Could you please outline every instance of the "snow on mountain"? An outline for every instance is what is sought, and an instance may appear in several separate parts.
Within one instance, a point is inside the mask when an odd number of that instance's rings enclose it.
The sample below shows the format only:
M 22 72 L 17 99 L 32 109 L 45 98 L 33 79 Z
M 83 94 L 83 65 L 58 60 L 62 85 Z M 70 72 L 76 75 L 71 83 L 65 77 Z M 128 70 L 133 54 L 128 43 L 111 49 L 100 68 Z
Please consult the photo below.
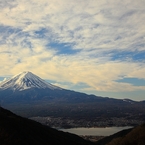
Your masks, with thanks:
M 123 99 L 124 102 L 127 102 L 132 104 L 136 102 L 135 101 L 128 99 Z
M 13 90 L 13 91 L 17 90 L 20 91 L 32 88 L 38 88 L 43 89 L 48 88 L 52 90 L 56 89 L 60 89 L 58 90 L 62 89 L 58 87 L 44 81 L 44 80 L 30 72 L 26 71 L 24 72 L 23 72 L 19 74 L 14 76 L 10 79 L 7 80 L 0 83 L 0 89 L 4 90 L 9 89 Z

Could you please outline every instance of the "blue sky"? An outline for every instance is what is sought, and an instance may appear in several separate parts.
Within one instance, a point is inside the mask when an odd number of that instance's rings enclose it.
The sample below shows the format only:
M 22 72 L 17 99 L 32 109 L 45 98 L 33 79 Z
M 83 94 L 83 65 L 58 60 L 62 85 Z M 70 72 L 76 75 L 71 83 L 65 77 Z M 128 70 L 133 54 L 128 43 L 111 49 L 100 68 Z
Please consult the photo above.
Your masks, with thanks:
M 0 63 L 0 82 L 4 79 L 17 74 L 23 71 L 30 71 L 54 84 L 64 88 L 96 95 L 99 96 L 118 98 L 127 98 L 135 100 L 145 100 L 145 20 L 145 0 L 140 0 L 136 1 L 132 0 L 84 0 L 42 0 L 44 1 L 36 0 L 0 0 Z

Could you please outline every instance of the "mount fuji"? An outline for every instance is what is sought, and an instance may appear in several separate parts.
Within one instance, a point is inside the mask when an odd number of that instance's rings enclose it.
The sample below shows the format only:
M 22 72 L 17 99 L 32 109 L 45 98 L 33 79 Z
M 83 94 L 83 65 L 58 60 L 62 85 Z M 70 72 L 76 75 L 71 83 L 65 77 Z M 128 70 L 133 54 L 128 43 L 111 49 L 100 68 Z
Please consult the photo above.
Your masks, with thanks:
M 25 104 L 30 104 L 35 102 L 40 103 L 49 102 L 71 102 L 69 103 L 76 102 L 86 102 L 91 101 L 97 98 L 96 96 L 92 95 L 86 95 L 88 94 L 73 91 L 64 89 L 57 86 L 55 86 L 45 81 L 39 77 L 32 73 L 28 71 L 26 71 L 14 76 L 11 78 L 0 83 L 0 97 L 1 105 L 17 103 L 22 104 L 27 103 Z
M 23 72 L 19 74 L 14 76 L 10 79 L 5 81 L 0 84 L 0 89 L 3 90 L 7 90 L 20 91 L 29 89 L 33 88 L 44 89 L 48 89 L 46 88 L 53 90 L 58 89 L 62 89 L 51 84 L 46 82 L 39 77 L 28 71 L 24 71 L 26 72 Z

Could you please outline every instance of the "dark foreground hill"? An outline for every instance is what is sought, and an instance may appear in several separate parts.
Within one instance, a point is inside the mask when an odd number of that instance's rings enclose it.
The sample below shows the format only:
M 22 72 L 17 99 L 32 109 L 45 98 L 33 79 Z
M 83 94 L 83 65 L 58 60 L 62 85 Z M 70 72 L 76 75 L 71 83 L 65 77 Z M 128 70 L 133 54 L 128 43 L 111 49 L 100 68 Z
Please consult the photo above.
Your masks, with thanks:
M 16 115 L 11 112 L 0 107 L 0 145 L 65 145 L 63 144 L 70 145 L 90 145 L 93 143 L 86 141 L 78 136 L 73 134 L 67 133 L 53 129 L 36 122 Z
M 121 131 L 117 133 L 102 139 L 103 140 L 99 140 L 96 144 L 97 145 L 145 145 L 145 124 L 138 126 L 134 128 Z

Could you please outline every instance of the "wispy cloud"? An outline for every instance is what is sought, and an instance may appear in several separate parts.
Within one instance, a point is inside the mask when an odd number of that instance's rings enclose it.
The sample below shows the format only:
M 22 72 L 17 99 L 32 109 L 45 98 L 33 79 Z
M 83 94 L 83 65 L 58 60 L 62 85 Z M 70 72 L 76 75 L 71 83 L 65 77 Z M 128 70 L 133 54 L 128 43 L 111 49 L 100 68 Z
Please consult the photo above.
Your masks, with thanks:
M 89 89 L 92 89 L 100 91 L 122 91 L 145 90 L 145 86 L 134 86 L 133 84 L 117 82 L 118 79 L 127 77 L 129 78 L 133 77 L 136 78 L 145 79 L 144 73 L 145 71 L 144 57 L 145 51 L 145 1 L 141 0 L 136 1 L 132 0 L 125 1 L 113 0 L 108 1 L 106 0 L 98 1 L 100 0 L 76 0 L 72 1 L 64 0 L 25 0 L 17 1 L 19 0 L 0 1 L 0 62 L 2 62 L 0 66 L 0 76 L 19 73 L 19 71 L 30 70 L 44 78 L 54 80 L 58 83 L 67 82 L 75 84 L 82 83 L 87 84 Z M 138 61 L 135 60 L 139 57 Z

